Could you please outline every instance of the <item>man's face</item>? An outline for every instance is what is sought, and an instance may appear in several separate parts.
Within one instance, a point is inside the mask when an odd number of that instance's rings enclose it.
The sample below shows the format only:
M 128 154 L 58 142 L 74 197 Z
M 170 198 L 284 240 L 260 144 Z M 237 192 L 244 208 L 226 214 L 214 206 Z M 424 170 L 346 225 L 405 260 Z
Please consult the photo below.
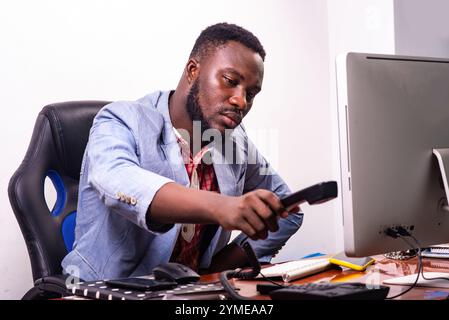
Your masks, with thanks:
M 248 112 L 252 106 L 253 99 L 261 89 L 263 78 L 263 61 L 259 54 L 239 43 L 231 41 L 223 46 L 218 48 L 208 56 L 201 60 L 198 75 L 193 81 L 187 100 L 187 110 L 193 121 L 202 121 L 202 131 L 210 128 L 219 130 L 222 134 L 227 129 L 233 129 L 240 124 L 241 120 Z

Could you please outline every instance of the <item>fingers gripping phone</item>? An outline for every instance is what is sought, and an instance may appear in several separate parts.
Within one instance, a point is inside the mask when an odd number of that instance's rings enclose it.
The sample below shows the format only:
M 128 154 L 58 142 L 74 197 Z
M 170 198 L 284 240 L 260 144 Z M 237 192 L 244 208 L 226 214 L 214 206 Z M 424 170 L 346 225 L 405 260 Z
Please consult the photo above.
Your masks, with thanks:
M 338 189 L 336 181 L 328 181 L 326 182 L 322 182 L 311 186 L 293 193 L 279 200 L 287 212 L 291 210 L 300 204 L 307 201 L 311 205 L 322 203 L 338 197 Z M 249 237 L 245 236 L 240 242 L 241 243 Z
M 292 209 L 296 206 L 302 203 L 307 201 L 310 205 L 322 203 L 330 200 L 338 196 L 338 189 L 336 181 L 329 181 L 327 182 L 322 182 L 298 191 L 291 194 L 285 197 L 280 200 L 285 209 L 288 211 Z

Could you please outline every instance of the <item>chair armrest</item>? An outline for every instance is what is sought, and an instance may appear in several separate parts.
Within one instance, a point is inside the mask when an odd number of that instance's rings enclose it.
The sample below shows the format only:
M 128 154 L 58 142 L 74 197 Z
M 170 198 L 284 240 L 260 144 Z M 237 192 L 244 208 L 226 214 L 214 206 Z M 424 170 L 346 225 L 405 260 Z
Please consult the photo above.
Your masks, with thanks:
M 66 280 L 68 276 L 60 274 L 62 275 L 53 275 L 38 279 L 34 282 L 35 287 L 39 289 L 45 295 L 51 295 L 49 296 L 57 295 L 64 296 L 71 295 L 66 285 Z

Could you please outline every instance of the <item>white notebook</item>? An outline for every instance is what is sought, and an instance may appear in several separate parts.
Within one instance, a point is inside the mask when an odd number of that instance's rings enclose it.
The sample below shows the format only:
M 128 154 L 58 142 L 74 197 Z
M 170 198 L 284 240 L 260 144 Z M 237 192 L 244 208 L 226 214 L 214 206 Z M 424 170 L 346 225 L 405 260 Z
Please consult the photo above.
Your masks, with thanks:
M 292 261 L 279 264 L 269 267 L 261 269 L 260 273 L 267 277 L 282 277 L 284 282 L 288 282 L 320 272 L 330 268 L 333 265 L 330 263 L 328 258 L 321 258 L 317 259 L 308 259 Z M 258 278 L 262 277 L 260 274 Z

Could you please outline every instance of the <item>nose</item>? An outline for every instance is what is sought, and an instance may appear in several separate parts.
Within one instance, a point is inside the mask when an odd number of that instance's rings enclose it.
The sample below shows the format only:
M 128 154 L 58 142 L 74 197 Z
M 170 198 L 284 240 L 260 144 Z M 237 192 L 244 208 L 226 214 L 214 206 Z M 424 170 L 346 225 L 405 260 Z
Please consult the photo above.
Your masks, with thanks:
M 246 95 L 245 94 L 243 91 L 244 90 L 236 90 L 232 96 L 229 99 L 230 104 L 237 108 L 243 113 L 244 113 L 247 107 Z

